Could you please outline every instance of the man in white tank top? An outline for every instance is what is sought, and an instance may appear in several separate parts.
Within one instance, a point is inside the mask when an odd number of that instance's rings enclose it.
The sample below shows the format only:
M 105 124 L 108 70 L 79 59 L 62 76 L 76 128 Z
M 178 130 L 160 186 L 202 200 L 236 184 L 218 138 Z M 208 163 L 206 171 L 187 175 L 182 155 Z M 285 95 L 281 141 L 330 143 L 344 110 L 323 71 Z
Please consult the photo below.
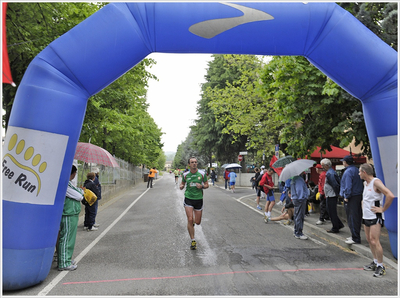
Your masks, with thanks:
M 381 180 L 373 176 L 373 169 L 371 165 L 365 163 L 360 166 L 359 171 L 360 178 L 364 180 L 363 203 L 363 221 L 366 238 L 368 242 L 374 259 L 372 263 L 364 266 L 364 270 L 371 271 L 375 271 L 373 277 L 381 277 L 386 274 L 385 268 L 383 265 L 383 250 L 379 240 L 381 232 L 381 229 L 384 225 L 384 213 L 390 206 L 394 198 L 393 193 L 383 184 Z M 383 205 L 383 199 L 386 195 L 385 203 Z

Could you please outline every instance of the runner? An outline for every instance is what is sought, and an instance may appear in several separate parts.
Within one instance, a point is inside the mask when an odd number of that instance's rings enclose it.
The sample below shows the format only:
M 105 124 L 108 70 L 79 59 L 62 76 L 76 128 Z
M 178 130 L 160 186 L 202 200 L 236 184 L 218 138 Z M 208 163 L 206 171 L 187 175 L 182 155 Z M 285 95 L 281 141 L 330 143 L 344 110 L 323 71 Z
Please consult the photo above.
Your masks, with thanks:
M 182 174 L 182 180 L 180 186 L 180 190 L 183 190 L 186 185 L 184 204 L 185 210 L 187 217 L 188 222 L 187 227 L 191 240 L 191 244 L 190 249 L 193 250 L 197 249 L 197 244 L 195 239 L 195 235 L 194 224 L 200 225 L 202 216 L 203 204 L 203 189 L 207 189 L 209 186 L 208 182 L 207 177 L 204 171 L 198 170 L 197 165 L 198 165 L 196 157 L 191 157 L 188 161 L 188 163 L 190 170 Z

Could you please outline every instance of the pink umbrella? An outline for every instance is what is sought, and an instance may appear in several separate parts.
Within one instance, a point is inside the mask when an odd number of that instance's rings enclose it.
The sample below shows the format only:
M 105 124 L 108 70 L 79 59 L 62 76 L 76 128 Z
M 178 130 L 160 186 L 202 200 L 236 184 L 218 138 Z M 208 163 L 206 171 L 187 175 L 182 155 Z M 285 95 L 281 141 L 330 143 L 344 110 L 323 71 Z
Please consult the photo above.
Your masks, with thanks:
M 119 167 L 119 165 L 113 156 L 106 150 L 100 147 L 93 144 L 88 143 L 78 142 L 74 158 L 78 160 L 83 161 L 87 163 L 94 163 L 112 167 Z

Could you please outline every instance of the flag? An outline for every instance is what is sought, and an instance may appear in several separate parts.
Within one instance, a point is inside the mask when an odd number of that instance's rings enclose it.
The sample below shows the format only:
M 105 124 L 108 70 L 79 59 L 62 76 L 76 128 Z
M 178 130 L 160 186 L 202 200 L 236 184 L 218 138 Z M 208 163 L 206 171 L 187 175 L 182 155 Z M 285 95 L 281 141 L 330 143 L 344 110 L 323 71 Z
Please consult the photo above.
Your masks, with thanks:
M 3 61 L 2 59 L 3 65 L 3 77 L 2 82 L 10 84 L 14 87 L 16 86 L 12 79 L 9 61 L 8 53 L 7 49 L 6 30 L 6 17 L 7 3 L 3 2 L 2 4 L 3 14 L 3 23 L 2 21 L 3 28 L 2 32 L 3 38 L 2 43 L 3 41 Z
M 279 177 L 283 169 L 282 167 L 276 168 L 272 167 L 272 165 L 279 159 L 274 155 L 271 160 L 270 165 L 271 168 L 275 170 L 274 171 L 278 174 Z

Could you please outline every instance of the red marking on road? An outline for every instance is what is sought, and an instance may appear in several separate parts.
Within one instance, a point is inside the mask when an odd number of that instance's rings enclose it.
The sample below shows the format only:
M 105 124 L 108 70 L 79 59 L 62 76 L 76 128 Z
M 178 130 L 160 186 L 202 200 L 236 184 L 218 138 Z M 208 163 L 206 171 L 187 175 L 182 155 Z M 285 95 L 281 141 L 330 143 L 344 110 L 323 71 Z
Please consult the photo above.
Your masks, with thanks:
M 84 284 L 99 283 L 104 283 L 126 281 L 130 281 L 153 280 L 177 279 L 187 278 L 224 275 L 235 274 L 248 274 L 259 273 L 282 272 L 290 272 L 313 271 L 355 271 L 364 270 L 361 268 L 314 268 L 312 269 L 298 269 L 276 270 L 265 270 L 243 271 L 237 271 L 217 273 L 212 273 L 200 274 L 177 276 L 153 277 L 130 278 L 124 279 L 102 280 L 94 281 L 90 281 L 68 282 L 62 284 L 64 285 Z

